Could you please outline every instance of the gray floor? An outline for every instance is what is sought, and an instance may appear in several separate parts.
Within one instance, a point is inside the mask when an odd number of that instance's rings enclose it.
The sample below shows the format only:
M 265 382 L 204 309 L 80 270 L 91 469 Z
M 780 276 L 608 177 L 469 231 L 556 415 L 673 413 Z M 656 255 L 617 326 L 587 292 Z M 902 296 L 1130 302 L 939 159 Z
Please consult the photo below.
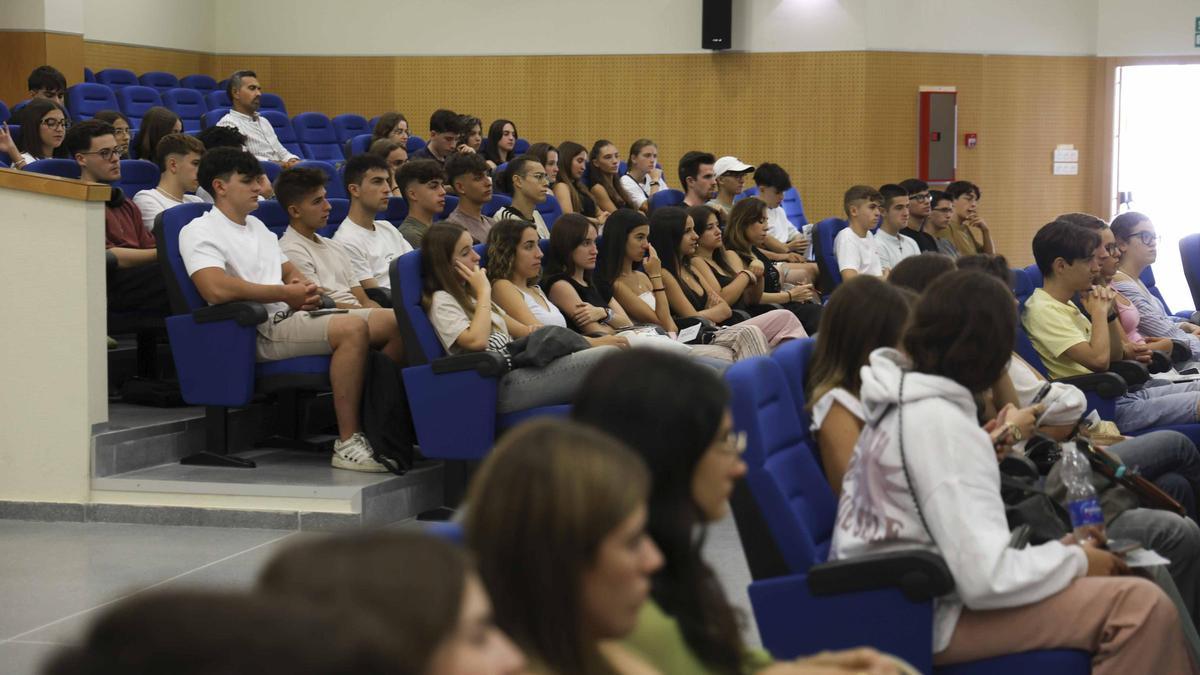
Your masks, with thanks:
M 42 523 L 0 520 L 0 675 L 32 675 L 57 646 L 77 641 L 98 611 L 120 599 L 146 590 L 170 587 L 247 588 L 274 549 L 290 537 L 307 535 L 286 531 L 89 523 Z M 758 644 L 745 591 L 749 576 L 733 520 L 728 519 L 712 528 L 705 551 L 733 601 L 746 610 L 748 641 Z

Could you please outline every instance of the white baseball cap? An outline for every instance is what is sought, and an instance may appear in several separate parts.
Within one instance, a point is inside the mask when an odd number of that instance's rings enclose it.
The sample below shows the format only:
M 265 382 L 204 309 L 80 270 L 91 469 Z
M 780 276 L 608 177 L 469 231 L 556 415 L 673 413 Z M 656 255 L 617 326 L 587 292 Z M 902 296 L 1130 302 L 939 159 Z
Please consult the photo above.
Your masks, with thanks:
M 714 170 L 715 176 L 719 178 L 726 173 L 740 173 L 754 171 L 755 167 L 744 163 L 732 156 L 724 156 L 717 159 L 714 165 Z

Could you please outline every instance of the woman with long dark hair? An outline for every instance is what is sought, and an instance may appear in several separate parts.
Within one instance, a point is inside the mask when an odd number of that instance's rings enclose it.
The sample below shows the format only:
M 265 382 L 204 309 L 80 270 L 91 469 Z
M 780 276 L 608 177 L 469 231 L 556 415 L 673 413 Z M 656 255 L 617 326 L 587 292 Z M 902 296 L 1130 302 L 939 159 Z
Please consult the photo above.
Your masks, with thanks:
M 182 133 L 183 129 L 181 121 L 177 114 L 165 107 L 156 106 L 149 109 L 143 117 L 140 126 L 131 146 L 136 152 L 139 159 L 155 161 L 158 142 L 165 136 L 174 133 Z
M 489 126 L 488 135 L 488 143 L 484 151 L 485 158 L 495 166 L 509 162 L 515 155 L 515 144 L 518 138 L 517 131 L 514 123 L 505 119 L 497 119 Z
M 379 117 L 372 131 L 372 143 L 381 139 L 391 139 L 405 146 L 410 135 L 408 122 L 405 116 L 399 112 L 392 111 L 385 113 Z
M 564 213 L 579 213 L 588 218 L 598 229 L 602 227 L 610 212 L 599 209 L 589 190 L 584 184 L 582 178 L 588 165 L 588 152 L 585 147 L 572 141 L 565 141 L 558 146 L 557 153 L 559 168 L 556 180 L 553 184 L 553 193 Z
M 14 138 L 10 135 L 7 125 L 0 126 L 0 149 L 8 155 L 12 168 L 19 169 L 36 160 L 52 158 L 67 158 L 68 154 L 64 142 L 67 131 L 71 125 L 70 118 L 65 109 L 56 102 L 49 99 L 35 98 L 19 112 L 20 130 L 19 137 Z
M 590 176 L 592 183 L 590 190 L 591 195 L 600 210 L 612 213 L 621 208 L 631 207 L 629 200 L 624 196 L 618 184 L 618 174 L 620 161 L 618 148 L 610 141 L 602 139 L 594 143 L 588 157 L 590 164 Z
M 552 301 L 566 317 L 568 325 L 576 331 L 589 335 L 613 333 L 615 329 L 626 328 L 632 325 L 627 316 L 602 298 L 593 280 L 598 255 L 596 227 L 580 214 L 568 213 L 559 217 L 551 231 L 543 285 Z

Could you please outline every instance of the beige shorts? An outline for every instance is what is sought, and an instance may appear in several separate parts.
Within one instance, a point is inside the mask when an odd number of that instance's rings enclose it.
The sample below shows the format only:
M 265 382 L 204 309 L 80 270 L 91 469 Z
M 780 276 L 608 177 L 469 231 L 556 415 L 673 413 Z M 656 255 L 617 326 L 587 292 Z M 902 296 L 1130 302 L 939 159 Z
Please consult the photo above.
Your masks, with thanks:
M 295 312 L 277 323 L 271 318 L 258 326 L 259 335 L 256 341 L 256 356 L 258 361 L 273 361 L 302 356 L 332 354 L 332 349 L 328 340 L 328 326 L 331 319 L 342 316 L 355 316 L 366 322 L 371 314 L 372 309 L 350 309 L 343 313 L 326 314 L 319 316 L 313 316 L 308 312 Z

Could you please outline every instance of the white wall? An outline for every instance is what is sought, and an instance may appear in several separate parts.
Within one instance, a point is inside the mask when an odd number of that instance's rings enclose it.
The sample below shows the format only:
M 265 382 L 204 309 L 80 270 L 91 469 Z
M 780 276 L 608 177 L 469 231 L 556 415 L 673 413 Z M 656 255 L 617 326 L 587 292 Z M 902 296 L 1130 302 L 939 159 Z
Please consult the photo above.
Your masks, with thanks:
M 1200 55 L 1200 50 L 1194 46 L 1194 22 L 1200 14 L 1200 3 L 1193 0 L 1098 0 L 1099 12 L 1097 56 L 1110 56 Z
M 209 52 L 214 51 L 217 21 L 216 4 L 211 0 L 47 0 L 48 4 L 53 1 L 83 4 L 83 31 L 85 39 L 89 40 Z
M 867 0 L 865 22 L 867 47 L 873 50 L 1005 54 L 1059 55 L 1093 55 L 1096 49 L 1097 0 Z
M 0 0 L 0 30 L 43 31 L 80 34 L 84 33 L 82 0 Z

